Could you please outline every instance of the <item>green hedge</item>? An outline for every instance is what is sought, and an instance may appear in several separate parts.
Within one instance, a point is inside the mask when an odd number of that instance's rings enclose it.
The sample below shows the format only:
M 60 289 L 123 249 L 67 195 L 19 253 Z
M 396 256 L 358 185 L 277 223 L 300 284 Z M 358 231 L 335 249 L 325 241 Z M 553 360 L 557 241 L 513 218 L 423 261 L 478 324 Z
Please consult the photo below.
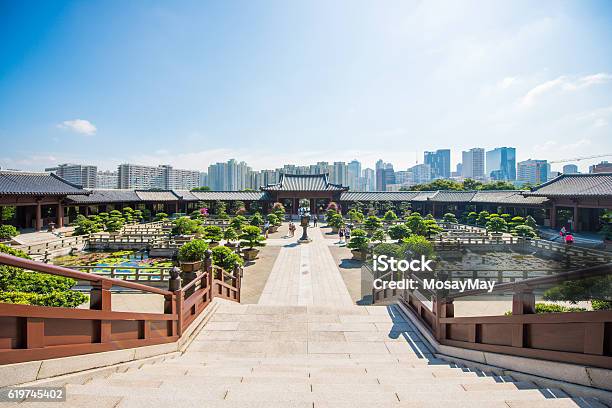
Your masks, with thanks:
M 88 297 L 84 294 L 79 292 L 71 291 L 59 292 L 61 291 L 55 291 L 47 294 L 43 294 L 23 292 L 0 292 L 0 302 L 5 303 L 20 304 L 55 307 L 66 307 L 73 308 L 82 304 L 88 300 Z

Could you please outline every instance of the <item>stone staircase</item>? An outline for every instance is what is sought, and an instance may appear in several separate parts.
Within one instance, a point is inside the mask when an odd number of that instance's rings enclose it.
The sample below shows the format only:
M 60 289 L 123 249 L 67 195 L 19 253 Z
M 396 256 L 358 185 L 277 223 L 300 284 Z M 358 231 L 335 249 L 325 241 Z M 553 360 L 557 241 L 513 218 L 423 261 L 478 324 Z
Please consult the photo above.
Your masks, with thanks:
M 184 353 L 174 358 L 113 373 L 103 378 L 91 378 L 80 384 L 68 384 L 66 403 L 49 403 L 49 407 L 142 407 L 167 406 L 208 408 L 217 407 L 302 407 L 306 408 L 333 407 L 507 407 L 605 407 L 595 399 L 573 398 L 559 389 L 542 389 L 530 382 L 515 381 L 511 376 L 496 376 L 470 369 L 436 358 L 412 324 L 396 306 L 350 306 L 346 307 L 242 305 L 223 301 L 209 321 L 197 335 Z M 24 402 L 11 407 L 47 407 L 43 402 Z

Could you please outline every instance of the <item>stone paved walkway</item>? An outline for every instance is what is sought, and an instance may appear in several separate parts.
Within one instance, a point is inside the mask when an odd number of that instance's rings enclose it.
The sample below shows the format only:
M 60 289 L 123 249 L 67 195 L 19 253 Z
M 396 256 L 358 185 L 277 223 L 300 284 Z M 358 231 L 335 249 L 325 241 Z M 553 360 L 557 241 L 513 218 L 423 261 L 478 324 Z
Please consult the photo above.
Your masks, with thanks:
M 296 233 L 294 238 L 268 240 L 268 245 L 283 245 L 274 264 L 258 303 L 264 305 L 312 305 L 345 306 L 354 304 L 345 285 L 337 265 L 328 248 L 329 240 L 325 239 L 319 228 L 309 228 L 308 232 L 313 242 L 306 244 L 298 244 L 297 239 L 301 234 Z

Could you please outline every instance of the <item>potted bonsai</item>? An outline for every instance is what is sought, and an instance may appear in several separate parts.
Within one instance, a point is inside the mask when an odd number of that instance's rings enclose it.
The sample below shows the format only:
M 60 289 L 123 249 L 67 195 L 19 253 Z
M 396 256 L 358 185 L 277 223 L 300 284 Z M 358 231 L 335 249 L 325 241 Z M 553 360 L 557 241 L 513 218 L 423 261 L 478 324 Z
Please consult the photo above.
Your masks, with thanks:
M 242 258 L 237 254 L 233 252 L 229 247 L 219 246 L 212 249 L 212 258 L 213 264 L 219 266 L 225 271 L 229 272 L 233 271 L 236 267 L 242 266 L 244 262 Z
M 398 220 L 398 217 L 393 210 L 387 210 L 383 217 L 384 222 L 388 224 L 392 223 Z
M 257 212 L 251 217 L 250 224 L 252 226 L 261 227 L 264 223 L 264 222 L 263 218 L 259 212 Z
M 340 228 L 344 225 L 344 220 L 341 214 L 337 213 L 333 213 L 327 218 L 327 222 L 328 224 L 332 229 L 332 233 L 337 233 Z
M 604 241 L 605 248 L 608 249 L 612 246 L 612 210 L 606 210 L 600 218 L 600 221 L 602 226 L 599 232 L 602 236 Z
M 224 232 L 223 237 L 226 241 L 225 246 L 230 247 L 232 248 L 236 246 L 236 245 L 235 241 L 240 237 L 236 231 L 233 227 L 229 226 Z
M 507 224 L 505 220 L 496 214 L 492 214 L 489 220 L 486 224 L 486 228 L 490 233 L 491 237 L 498 239 L 502 237 L 503 233 L 507 228 Z
M 251 225 L 244 227 L 240 236 L 241 241 L 240 243 L 243 248 L 243 255 L 245 260 L 250 261 L 256 259 L 257 255 L 260 251 L 255 247 L 260 247 L 265 245 L 265 239 L 261 232 L 260 227 Z
M 194 272 L 200 269 L 202 265 L 202 261 L 206 250 L 208 250 L 208 244 L 203 240 L 199 239 L 195 239 L 189 242 L 188 242 L 181 246 L 178 252 L 178 259 L 180 263 L 181 269 L 184 272 Z
M 350 248 L 354 259 L 365 261 L 367 256 L 367 252 L 369 245 L 370 240 L 367 236 L 367 231 L 360 229 L 356 229 L 352 231 L 350 240 L 347 247 Z
M 242 215 L 238 215 L 231 219 L 230 223 L 229 221 L 229 226 L 233 228 L 237 233 L 241 232 L 243 226 L 247 224 L 247 218 Z
M 211 248 L 217 246 L 223 237 L 223 231 L 221 227 L 214 225 L 210 225 L 205 227 L 204 228 L 204 236 L 203 234 L 204 239 L 210 240 L 209 245 Z
M 404 238 L 406 238 L 411 235 L 412 232 L 409 227 L 405 224 L 395 224 L 389 228 L 388 233 L 391 239 L 397 240 L 399 243 Z
M 267 219 L 270 225 L 269 232 L 273 233 L 277 231 L 280 224 L 280 222 L 278 218 L 275 214 L 272 213 L 267 215 Z
M 365 230 L 371 235 L 378 229 L 382 228 L 382 223 L 380 219 L 377 217 L 373 215 L 371 215 L 365 220 L 364 225 Z

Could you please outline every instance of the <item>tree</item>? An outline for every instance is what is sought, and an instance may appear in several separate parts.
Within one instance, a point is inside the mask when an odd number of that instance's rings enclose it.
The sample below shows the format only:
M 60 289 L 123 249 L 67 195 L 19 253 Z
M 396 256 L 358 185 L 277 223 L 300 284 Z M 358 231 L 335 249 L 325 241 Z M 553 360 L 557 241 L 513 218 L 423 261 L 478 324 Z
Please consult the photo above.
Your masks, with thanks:
M 467 214 L 467 223 L 470 225 L 475 225 L 478 217 L 478 215 L 476 212 L 472 211 Z
M 7 240 L 19 235 L 19 232 L 14 226 L 10 225 L 0 225 L 0 240 Z
M 422 256 L 422 255 L 429 259 L 435 259 L 435 254 L 434 247 L 432 243 L 424 237 L 419 235 L 412 235 L 402 240 L 401 247 L 406 259 L 416 258 Z
M 458 222 L 456 217 L 455 214 L 451 213 L 445 213 L 443 217 L 444 222 L 452 224 L 457 224 Z
M 229 226 L 225 230 L 223 234 L 223 238 L 228 242 L 232 242 L 238 239 L 239 236 L 237 232 L 233 227 Z
M 417 212 L 413 212 L 406 220 L 406 224 L 412 232 L 413 234 L 424 235 L 427 233 L 426 228 L 423 217 Z
M 347 214 L 348 218 L 354 223 L 363 223 L 365 217 L 364 217 L 363 213 L 359 211 L 356 209 L 351 209 Z
M 392 222 L 397 220 L 398 218 L 398 216 L 390 209 L 388 210 L 387 210 L 383 217 L 384 221 L 387 222 Z
M 231 210 L 234 215 L 238 214 L 244 210 L 245 208 L 246 207 L 244 202 L 239 200 L 237 201 L 233 201 L 231 206 Z
M 395 224 L 389 228 L 388 233 L 391 239 L 394 239 L 400 241 L 404 238 L 406 238 L 411 235 L 411 231 L 409 227 L 405 224 Z
M 273 213 L 271 213 L 267 215 L 267 219 L 271 226 L 278 226 L 281 224 L 279 218 Z
M 208 225 L 203 228 L 203 234 L 204 238 L 209 240 L 212 242 L 220 242 L 223 236 L 223 231 L 221 227 L 214 225 Z
M 189 235 L 193 234 L 202 233 L 202 227 L 198 221 L 191 219 L 186 216 L 184 216 L 177 219 L 173 222 L 173 226 L 171 232 L 172 235 Z
M 370 241 L 367 236 L 367 232 L 362 229 L 354 229 L 351 234 L 351 237 L 347 246 L 349 248 L 353 250 L 360 251 L 367 250 Z
M 385 231 L 381 228 L 379 228 L 372 233 L 372 236 L 371 241 L 373 242 L 377 242 L 381 243 L 385 240 L 386 236 Z
M 110 213 L 105 225 L 106 230 L 110 232 L 115 232 L 120 231 L 123 227 L 125 220 L 121 212 L 117 210 L 110 211 Z
M 184 262 L 197 262 L 203 260 L 206 251 L 209 247 L 208 243 L 201 239 L 195 239 L 186 243 L 180 247 L 178 253 L 178 257 L 179 261 Z
M 537 225 L 536 221 L 531 215 L 527 215 L 525 218 L 525 222 L 524 220 L 525 225 L 529 226 L 535 230 L 536 228 L 537 230 Z
M 282 203 L 278 202 L 273 203 L 272 211 L 274 215 L 276 215 L 279 221 L 279 225 L 285 220 L 286 210 Z
M 218 266 L 227 271 L 231 271 L 235 269 L 235 267 L 243 265 L 244 262 L 242 258 L 231 249 L 227 247 L 223 246 L 217 246 L 212 249 L 212 260 L 213 264 Z
M 343 216 L 337 213 L 333 213 L 327 220 L 328 225 L 333 228 L 340 228 L 344 225 L 344 221 Z
M 370 216 L 365 220 L 364 225 L 364 227 L 366 231 L 370 234 L 372 234 L 378 229 L 382 227 L 382 223 L 380 219 L 378 217 L 374 216 Z
M 434 219 L 425 219 L 424 221 L 423 219 L 424 231 L 424 236 L 428 238 L 432 238 L 431 237 L 440 233 L 444 230 L 440 227 Z
M 15 217 L 16 213 L 16 207 L 12 206 L 1 206 L 0 209 L 0 224 L 4 221 L 10 221 Z
M 250 224 L 252 226 L 261 227 L 264 223 L 264 222 L 263 218 L 259 212 L 257 212 L 251 217 Z
M 536 232 L 533 228 L 527 225 L 518 225 L 511 231 L 513 235 L 523 237 L 534 238 L 538 237 Z
M 481 211 L 478 215 L 476 222 L 477 225 L 482 227 L 486 226 L 486 222 L 487 223 L 490 216 L 489 212 L 487 211 Z
M 247 218 L 241 215 L 237 215 L 236 217 L 232 218 L 230 222 L 229 221 L 229 226 L 233 228 L 238 232 L 240 232 L 241 231 L 243 226 L 247 224 Z
M 603 212 L 600 218 L 601 228 L 598 234 L 602 235 L 604 240 L 612 240 L 612 210 L 607 210 Z
M 491 182 L 482 184 L 476 189 L 483 190 L 515 190 L 515 186 L 511 183 L 506 181 L 493 181 Z M 465 186 L 465 181 L 464 184 Z
M 158 212 L 160 213 L 156 213 L 154 221 L 166 221 L 168 218 L 168 214 L 163 212 Z
M 196 187 L 190 190 L 193 192 L 204 191 L 211 191 L 211 188 L 207 186 L 199 186 L 201 187 Z
M 462 185 L 464 190 L 475 190 L 479 189 L 482 185 L 482 183 L 478 181 L 468 178 L 466 179 L 465 179 Z
M 250 249 L 257 247 L 265 246 L 265 237 L 261 233 L 260 227 L 250 225 L 244 227 L 240 236 L 241 241 L 240 244 L 244 247 Z
M 486 223 L 486 229 L 494 233 L 499 233 L 503 232 L 507 230 L 507 225 L 506 221 L 502 218 L 498 216 L 491 216 L 490 220 Z
M 74 233 L 76 235 L 87 235 L 98 232 L 102 230 L 102 225 L 92 220 L 88 219 L 83 216 L 77 217 L 76 226 Z

